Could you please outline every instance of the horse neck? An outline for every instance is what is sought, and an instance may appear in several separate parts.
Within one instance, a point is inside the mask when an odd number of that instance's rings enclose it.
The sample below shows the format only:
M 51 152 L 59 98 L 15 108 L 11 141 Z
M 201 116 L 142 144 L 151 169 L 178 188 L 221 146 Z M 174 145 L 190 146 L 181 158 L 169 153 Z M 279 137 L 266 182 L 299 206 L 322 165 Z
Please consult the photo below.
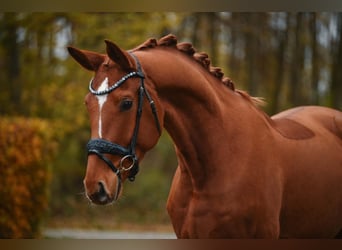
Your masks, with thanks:
M 248 150 L 248 145 L 251 141 L 255 132 L 255 127 L 265 122 L 263 114 L 256 109 L 253 104 L 247 101 L 239 94 L 231 90 L 194 61 L 177 51 L 160 50 L 146 51 L 142 56 L 142 64 L 147 76 L 154 84 L 165 111 L 164 126 L 175 144 L 180 167 L 190 174 L 194 186 L 202 187 L 207 180 L 209 176 L 222 175 L 218 166 L 227 165 L 227 161 L 233 162 L 239 158 L 239 154 L 243 154 L 242 149 Z M 229 169 L 234 172 L 233 168 Z

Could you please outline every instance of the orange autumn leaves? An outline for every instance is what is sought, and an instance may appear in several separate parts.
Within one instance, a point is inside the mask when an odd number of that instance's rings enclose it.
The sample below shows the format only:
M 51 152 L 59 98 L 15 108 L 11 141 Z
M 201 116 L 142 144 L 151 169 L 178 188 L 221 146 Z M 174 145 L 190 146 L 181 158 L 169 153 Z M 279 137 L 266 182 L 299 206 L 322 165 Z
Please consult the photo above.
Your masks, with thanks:
M 51 177 L 49 165 L 57 148 L 57 143 L 47 122 L 39 119 L 15 118 L 8 118 L 0 117 L 0 124 L 0 197 L 1 201 L 0 206 L 0 238 L 31 238 L 39 236 L 40 225 L 48 206 L 48 187 Z

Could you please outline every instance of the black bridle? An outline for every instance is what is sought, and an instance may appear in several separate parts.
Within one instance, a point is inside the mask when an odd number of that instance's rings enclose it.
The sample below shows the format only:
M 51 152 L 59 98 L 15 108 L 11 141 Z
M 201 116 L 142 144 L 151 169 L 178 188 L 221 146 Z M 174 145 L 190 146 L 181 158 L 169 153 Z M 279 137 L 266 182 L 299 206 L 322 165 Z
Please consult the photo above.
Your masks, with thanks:
M 161 128 L 155 104 L 144 85 L 144 79 L 145 77 L 138 59 L 134 54 L 130 53 L 130 54 L 134 59 L 137 67 L 137 71 L 131 72 L 124 76 L 110 87 L 104 90 L 98 91 L 94 90 L 92 86 L 93 80 L 90 81 L 89 88 L 90 92 L 94 95 L 105 95 L 110 93 L 122 85 L 127 79 L 134 77 L 140 78 L 140 84 L 138 92 L 138 107 L 136 115 L 136 122 L 133 134 L 130 143 L 128 147 L 124 147 L 120 145 L 101 138 L 91 139 L 87 144 L 88 155 L 95 154 L 108 165 L 111 170 L 117 175 L 118 180 L 116 194 L 114 198 L 116 200 L 120 190 L 122 181 L 121 174 L 123 172 L 129 171 L 128 179 L 133 182 L 139 170 L 139 162 L 136 153 L 136 148 L 137 140 L 143 108 L 143 104 L 144 96 L 146 96 L 149 102 L 156 124 L 159 134 L 161 134 Z M 118 169 L 104 154 L 118 155 L 122 157 Z

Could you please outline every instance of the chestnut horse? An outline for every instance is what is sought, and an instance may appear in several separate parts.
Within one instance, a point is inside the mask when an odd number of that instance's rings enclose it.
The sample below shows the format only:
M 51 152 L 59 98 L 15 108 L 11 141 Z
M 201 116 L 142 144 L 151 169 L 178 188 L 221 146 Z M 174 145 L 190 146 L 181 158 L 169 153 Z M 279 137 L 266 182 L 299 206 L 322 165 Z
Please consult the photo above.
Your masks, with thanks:
M 312 106 L 297 107 L 270 117 L 257 107 L 258 99 L 250 97 L 246 92 L 235 89 L 232 81 L 225 77 L 220 69 L 212 66 L 206 53 L 197 53 L 190 43 L 178 43 L 175 36 L 169 35 L 158 40 L 150 39 L 133 50 L 125 51 L 106 39 L 106 55 L 68 47 L 70 55 L 81 65 L 95 74 L 89 85 L 90 92 L 85 99 L 91 122 L 91 139 L 88 144 L 88 161 L 84 183 L 88 199 L 97 204 L 107 204 L 118 199 L 122 191 L 121 185 L 127 178 L 133 181 L 138 169 L 138 163 L 143 157 L 158 141 L 163 127 L 167 130 L 174 143 L 179 164 L 175 174 L 167 203 L 167 207 L 177 238 L 323 238 L 341 236 L 342 224 L 342 112 L 328 108 Z

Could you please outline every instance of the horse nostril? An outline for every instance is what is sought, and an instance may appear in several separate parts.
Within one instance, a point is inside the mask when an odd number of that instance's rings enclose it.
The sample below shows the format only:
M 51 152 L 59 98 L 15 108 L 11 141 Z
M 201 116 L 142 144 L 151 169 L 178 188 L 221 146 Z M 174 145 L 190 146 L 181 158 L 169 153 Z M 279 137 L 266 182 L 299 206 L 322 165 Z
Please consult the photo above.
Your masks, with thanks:
M 103 182 L 98 182 L 99 188 L 98 193 L 99 197 L 107 197 L 107 193 L 104 186 Z
M 98 201 L 101 203 L 106 203 L 109 199 L 109 197 L 106 191 L 105 186 L 103 182 L 100 182 L 98 183 L 99 187 L 97 194 Z
M 93 203 L 98 204 L 106 204 L 112 201 L 106 190 L 105 185 L 101 180 L 99 183 L 98 181 L 98 187 L 97 191 L 90 195 L 89 196 L 90 199 Z

